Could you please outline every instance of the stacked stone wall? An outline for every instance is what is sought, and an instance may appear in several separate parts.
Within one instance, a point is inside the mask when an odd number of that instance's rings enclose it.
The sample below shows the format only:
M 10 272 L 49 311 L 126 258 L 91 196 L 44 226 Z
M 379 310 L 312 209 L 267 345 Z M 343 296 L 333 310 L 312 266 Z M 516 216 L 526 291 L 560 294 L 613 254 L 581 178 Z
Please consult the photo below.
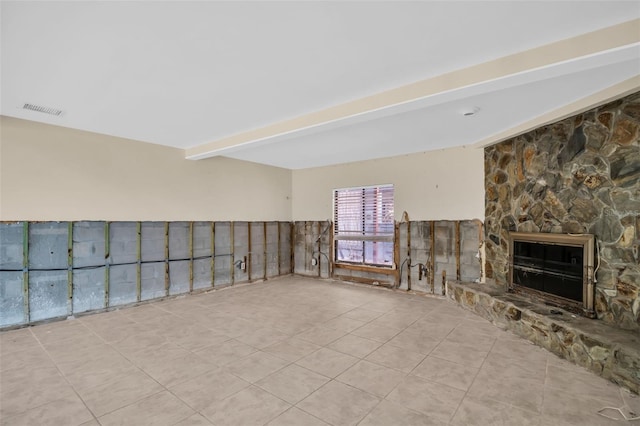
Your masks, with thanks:
M 627 329 L 640 329 L 640 91 L 619 100 L 553 124 L 548 125 L 490 147 L 485 148 L 485 218 L 487 278 L 505 286 L 508 274 L 508 231 L 556 233 L 589 233 L 595 235 L 598 247 L 597 256 L 596 311 L 600 319 Z

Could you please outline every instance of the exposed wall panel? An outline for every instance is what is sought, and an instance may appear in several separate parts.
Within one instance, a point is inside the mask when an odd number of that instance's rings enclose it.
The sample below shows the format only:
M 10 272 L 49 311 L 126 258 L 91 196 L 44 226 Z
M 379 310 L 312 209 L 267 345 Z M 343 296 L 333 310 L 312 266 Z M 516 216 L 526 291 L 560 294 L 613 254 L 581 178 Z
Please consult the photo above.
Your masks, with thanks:
M 248 260 L 248 254 L 249 228 L 247 222 L 233 222 L 234 258 L 234 278 L 233 282 L 243 282 L 249 280 L 248 271 L 246 267 L 244 271 L 239 267 L 240 262 Z
M 193 225 L 193 254 L 194 258 L 199 258 L 205 256 L 212 256 L 212 222 L 195 222 Z
M 116 222 L 83 221 L 79 222 L 17 223 L 0 223 L 0 327 L 4 327 L 123 305 L 211 288 L 213 280 L 218 285 L 249 281 L 249 273 L 232 265 L 234 257 L 238 264 L 246 259 L 252 281 L 290 273 L 291 254 L 290 234 L 291 224 L 287 222 L 239 222 L 233 224 L 229 222 Z M 29 265 L 24 265 L 24 250 L 31 254 Z M 23 281 L 26 275 L 30 281 L 25 285 Z M 73 232 L 69 240 L 69 228 Z M 24 246 L 25 234 L 28 246 Z
M 68 224 L 65 222 L 48 222 L 44 223 L 31 223 L 29 227 L 29 269 L 44 269 L 48 270 L 55 269 L 67 269 L 68 265 Z
M 24 297 L 23 288 L 23 273 L 16 271 L 0 271 L 0 327 L 21 324 L 25 321 Z
M 479 221 L 463 221 L 460 223 L 461 255 L 461 275 L 460 280 L 466 282 L 472 282 L 481 279 L 481 262 L 479 250 L 483 240 L 483 234 L 482 223 Z
M 105 267 L 93 268 L 74 270 L 73 275 L 73 312 L 78 313 L 105 308 Z
M 211 288 L 213 285 L 212 267 L 214 258 L 212 237 L 213 237 L 213 222 L 195 222 L 193 225 L 193 289 L 200 289 Z
M 402 289 L 408 289 L 409 281 L 409 252 L 408 248 L 409 228 L 409 222 L 403 222 L 398 225 L 398 229 L 399 235 L 398 239 L 399 243 L 399 250 L 400 256 L 396 262 L 400 271 L 399 285 L 398 287 Z
M 279 247 L 278 222 L 268 222 L 266 225 L 266 232 L 267 230 L 266 241 L 267 257 L 266 274 L 267 278 L 275 277 L 279 275 L 279 261 L 280 251 Z
M 166 289 L 165 285 L 166 281 L 166 266 L 165 262 L 151 262 L 141 264 L 141 300 L 147 300 L 164 297 L 166 296 Z M 130 291 L 134 291 L 136 288 L 129 287 Z
M 197 259 L 193 260 L 193 289 L 195 290 L 199 289 L 212 288 L 212 279 L 211 258 Z
M 75 222 L 73 225 L 73 267 L 101 266 L 105 264 L 105 222 Z
M 67 271 L 33 271 L 29 273 L 29 295 L 30 317 L 30 321 L 37 321 L 64 316 L 68 315 L 68 276 Z M 56 241 L 59 233 L 55 232 L 51 241 Z M 56 247 L 55 243 L 50 245 L 43 242 L 41 246 Z M 52 229 L 58 230 L 58 228 L 54 227 Z
M 23 223 L 0 223 L 0 270 L 22 270 L 23 266 Z
M 412 290 L 427 292 L 431 292 L 430 280 L 430 276 L 420 273 L 421 265 L 430 265 L 431 253 L 431 223 L 427 221 L 410 222 L 410 237 L 411 243 L 410 254 L 412 267 L 410 268 L 411 278 L 411 286 Z
M 170 284 L 169 289 L 169 294 L 172 295 L 187 293 L 190 291 L 190 261 L 169 261 L 169 280 Z
M 395 261 L 398 269 L 376 268 L 359 265 L 333 264 L 331 276 L 335 278 L 379 285 L 394 286 L 398 285 L 396 274 L 400 277 L 399 288 L 442 295 L 443 271 L 447 280 L 456 280 L 460 270 L 460 279 L 470 281 L 476 280 L 481 277 L 481 261 L 478 250 L 482 242 L 482 223 L 478 219 L 470 221 L 414 221 L 397 223 L 397 257 Z M 295 222 L 296 241 L 295 252 L 297 273 L 309 274 L 312 269 L 301 259 L 318 257 L 323 278 L 325 271 L 323 264 L 326 260 L 323 254 L 318 255 L 318 231 L 322 234 L 320 248 L 321 252 L 329 251 L 331 236 L 326 236 L 315 226 L 318 222 Z M 435 231 L 432 237 L 432 226 Z
M 456 270 L 455 227 L 455 223 L 450 221 L 435 221 L 435 251 L 434 255 L 435 259 L 435 294 L 443 294 L 442 289 L 443 272 L 446 272 L 446 278 L 452 280 L 456 280 Z
M 143 262 L 156 261 L 161 261 L 165 259 L 166 245 L 166 239 L 165 222 L 143 222 L 141 225 L 141 259 Z
M 279 255 L 279 261 L 280 273 L 282 274 L 293 273 L 291 256 L 292 254 L 292 248 L 291 243 L 292 237 L 291 233 L 292 231 L 292 227 L 291 223 L 285 222 L 281 222 L 279 225 L 280 238 Z
M 214 282 L 216 286 L 220 285 L 231 284 L 231 267 L 233 256 L 233 250 L 231 244 L 231 222 L 215 222 L 215 247 L 214 251 L 215 255 L 215 261 Z
M 266 278 L 265 273 L 265 258 L 264 254 L 265 246 L 265 226 L 264 222 L 253 222 L 249 224 L 251 232 L 250 275 L 251 281 Z
M 328 221 L 322 221 L 317 224 L 319 224 L 320 234 L 317 239 L 319 239 L 319 251 L 315 255 L 318 261 L 318 265 L 320 269 L 320 276 L 323 278 L 329 278 L 331 274 L 331 264 L 332 255 L 331 251 L 332 243 L 331 239 L 332 235 L 331 230 L 332 222 Z
M 137 294 L 136 290 L 137 282 L 137 265 L 112 265 L 110 269 L 109 296 L 109 307 L 132 303 L 137 301 Z
M 294 273 L 307 276 L 320 277 L 320 266 L 319 262 L 320 252 L 320 245 L 319 241 L 320 235 L 319 222 L 315 221 L 299 221 L 294 223 Z M 313 264 L 314 258 L 316 265 Z
M 110 248 L 109 252 L 110 258 L 109 260 L 111 264 L 124 264 L 137 262 L 138 241 L 137 224 L 134 222 L 114 222 L 110 224 Z
M 171 222 L 169 225 L 169 260 L 182 260 L 189 259 L 191 255 L 189 250 L 190 240 L 190 226 L 188 222 Z

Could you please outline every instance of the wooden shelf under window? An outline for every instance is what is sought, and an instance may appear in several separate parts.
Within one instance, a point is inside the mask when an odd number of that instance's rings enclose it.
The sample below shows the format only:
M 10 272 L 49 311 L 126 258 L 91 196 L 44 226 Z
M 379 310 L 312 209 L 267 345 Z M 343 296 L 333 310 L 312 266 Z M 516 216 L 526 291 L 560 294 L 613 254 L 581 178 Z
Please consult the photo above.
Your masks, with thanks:
M 374 273 L 382 274 L 387 275 L 395 275 L 397 271 L 395 267 L 388 267 L 365 265 L 360 265 L 345 263 L 334 263 L 334 269 L 343 269 Z

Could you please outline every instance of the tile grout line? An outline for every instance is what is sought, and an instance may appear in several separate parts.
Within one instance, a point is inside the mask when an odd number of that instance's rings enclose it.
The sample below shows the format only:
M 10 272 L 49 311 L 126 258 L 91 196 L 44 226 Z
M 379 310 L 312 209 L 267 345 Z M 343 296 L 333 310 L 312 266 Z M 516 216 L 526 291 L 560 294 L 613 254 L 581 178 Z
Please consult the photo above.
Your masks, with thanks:
M 130 365 L 151 380 L 160 386 L 162 389 L 157 392 L 152 393 L 134 401 L 129 404 L 124 405 L 108 412 L 103 413 L 100 417 L 103 417 L 119 410 L 130 406 L 139 403 L 139 402 L 154 396 L 166 391 L 170 393 L 179 400 L 195 412 L 198 412 L 195 410 L 184 401 L 172 393 L 170 389 L 158 381 L 136 364 L 116 347 L 112 343 L 108 342 L 87 325 L 82 324 L 88 329 L 108 346 L 121 356 L 128 361 Z M 101 423 L 92 411 L 87 407 L 98 423 L 101 424 Z M 137 324 L 141 324 L 140 323 L 130 318 L 127 318 Z M 81 399 L 84 404 L 84 400 L 78 395 Z M 185 420 L 183 419 L 179 421 Z
M 480 366 L 479 365 L 478 370 L 471 383 L 465 392 L 458 405 L 450 417 L 447 423 L 450 424 L 455 417 L 461 406 L 469 394 L 468 393 L 478 376 L 489 356 L 494 347 L 497 342 L 497 336 L 492 345 Z
M 97 418 L 91 409 L 87 406 L 85 401 L 80 395 L 76 389 L 69 381 L 65 374 L 62 371 L 49 352 L 44 346 L 36 334 L 33 332 L 32 327 L 29 327 L 29 330 L 47 356 L 54 365 L 56 369 L 60 375 L 71 389 L 78 399 L 79 399 L 95 421 L 100 424 Z M 88 329 L 84 324 L 81 325 Z M 46 405 L 45 403 L 40 406 Z M 36 406 L 32 408 L 37 408 Z

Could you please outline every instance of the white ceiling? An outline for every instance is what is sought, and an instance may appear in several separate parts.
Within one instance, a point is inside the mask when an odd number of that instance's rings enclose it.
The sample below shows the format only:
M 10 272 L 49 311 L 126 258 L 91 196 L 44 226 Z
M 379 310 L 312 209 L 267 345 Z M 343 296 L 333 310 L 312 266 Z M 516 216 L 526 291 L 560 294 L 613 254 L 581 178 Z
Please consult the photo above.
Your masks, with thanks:
M 1 2 L 1 114 L 31 120 L 180 148 L 189 149 L 413 83 L 639 18 L 640 1 L 578 1 L 318 2 L 90 2 Z M 240 144 L 192 157 L 219 155 L 294 169 L 405 154 L 455 146 L 469 145 L 640 74 L 640 48 L 638 43 L 488 81 L 439 93 L 408 103 L 265 138 L 251 138 Z M 58 118 L 21 108 L 26 102 L 64 110 Z M 481 108 L 474 117 L 463 117 L 460 112 L 469 107 Z

